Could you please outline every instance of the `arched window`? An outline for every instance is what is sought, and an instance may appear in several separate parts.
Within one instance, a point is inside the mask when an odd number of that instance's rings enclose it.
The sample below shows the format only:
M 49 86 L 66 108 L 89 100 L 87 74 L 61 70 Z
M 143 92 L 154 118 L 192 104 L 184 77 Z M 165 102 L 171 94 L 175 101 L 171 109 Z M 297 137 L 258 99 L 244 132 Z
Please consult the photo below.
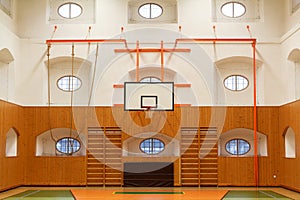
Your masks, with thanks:
M 248 87 L 249 83 L 247 78 L 241 75 L 232 75 L 230 76 L 226 78 L 225 78 L 224 82 L 224 86 L 228 89 L 234 91 L 240 91 L 246 89 Z
M 68 2 L 70 3 L 66 3 L 62 5 L 58 8 L 58 13 L 61 17 L 69 19 L 72 19 L 80 16 L 81 15 L 83 10 L 81 6 L 75 3 L 74 3 Z
M 249 142 L 243 139 L 235 139 L 228 141 L 226 144 L 226 151 L 231 154 L 234 155 L 244 155 L 250 151 L 250 146 Z
M 140 143 L 140 147 L 141 151 L 149 155 L 152 155 L 157 154 L 163 151 L 165 147 L 164 143 L 161 140 L 153 138 L 149 138 L 149 139 L 144 140 Z
M 288 127 L 286 131 L 284 136 L 285 146 L 285 157 L 288 158 L 296 158 L 296 145 L 295 134 L 292 128 L 290 127 Z
M 57 87 L 62 90 L 67 92 L 74 91 L 78 90 L 81 86 L 81 81 L 78 77 L 69 75 L 65 76 L 64 76 L 58 79 L 57 83 Z
M 157 18 L 162 15 L 163 11 L 163 9 L 160 5 L 153 3 L 146 3 L 139 7 L 138 11 L 140 16 L 141 16 L 147 19 L 153 19 Z
M 17 156 L 17 147 L 18 135 L 14 128 L 11 128 L 8 132 L 6 136 L 6 157 L 12 157 Z
M 243 16 L 246 12 L 246 8 L 242 3 L 236 2 L 228 2 L 224 4 L 223 4 L 221 8 L 221 11 L 224 16 L 232 18 L 237 18 Z
M 60 139 L 56 143 L 56 150 L 60 152 L 65 154 L 69 154 L 72 155 L 74 153 L 78 152 L 81 146 L 80 142 L 77 139 L 69 137 L 68 137 Z

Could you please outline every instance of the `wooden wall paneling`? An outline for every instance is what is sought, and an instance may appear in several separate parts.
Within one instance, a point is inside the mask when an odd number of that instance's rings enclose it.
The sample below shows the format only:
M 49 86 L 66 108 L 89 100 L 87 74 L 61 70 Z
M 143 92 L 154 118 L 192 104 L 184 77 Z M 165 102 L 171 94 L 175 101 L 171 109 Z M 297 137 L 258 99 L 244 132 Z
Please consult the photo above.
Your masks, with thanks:
M 267 142 L 268 148 L 268 156 L 264 157 L 259 157 L 259 185 L 267 185 L 274 186 L 278 185 L 277 180 L 273 178 L 273 175 L 277 175 L 278 171 L 278 166 L 280 165 L 279 161 L 280 153 L 280 148 L 278 148 L 281 138 L 278 132 L 279 126 L 279 118 L 278 120 L 279 112 L 279 107 L 258 107 L 257 121 L 258 127 L 258 131 L 266 135 L 268 140 Z
M 219 157 L 218 160 L 219 166 L 223 166 L 218 168 L 218 176 L 219 186 L 255 186 L 254 172 L 253 169 L 254 161 L 253 157 L 240 157 L 236 158 L 230 157 Z
M 300 151 L 300 122 L 299 124 L 300 118 L 300 100 L 284 105 L 279 108 L 279 132 L 278 134 L 280 138 L 280 144 L 278 148 L 280 148 L 280 166 L 278 178 L 281 185 L 288 188 L 293 190 L 300 191 L 300 175 L 298 170 L 294 170 L 300 166 L 300 157 L 299 159 Z M 285 146 L 284 139 L 283 135 L 287 127 L 289 126 L 293 129 L 295 134 L 296 148 L 296 158 L 285 158 Z
M 0 156 L 1 158 L 0 163 L 1 183 L 0 190 L 4 190 L 24 184 L 24 174 L 25 166 L 23 165 L 24 157 L 24 141 L 25 137 L 23 134 L 23 117 L 24 115 L 22 107 L 5 101 L 1 101 L 1 115 L 0 119 L 1 133 L 1 151 Z M 19 135 L 18 138 L 18 143 L 17 156 L 13 157 L 6 157 L 5 153 L 6 145 L 6 135 L 10 128 L 15 128 Z

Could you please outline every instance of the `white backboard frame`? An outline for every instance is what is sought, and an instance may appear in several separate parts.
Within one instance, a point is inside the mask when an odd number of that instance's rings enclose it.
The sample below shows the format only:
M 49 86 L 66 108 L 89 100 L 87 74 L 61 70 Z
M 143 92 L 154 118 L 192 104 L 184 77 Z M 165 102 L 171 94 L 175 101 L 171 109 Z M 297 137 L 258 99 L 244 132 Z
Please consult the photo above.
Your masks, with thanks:
M 154 82 L 150 83 L 146 82 L 124 82 L 124 111 L 141 111 L 149 109 L 153 110 L 162 111 L 174 111 L 174 82 Z

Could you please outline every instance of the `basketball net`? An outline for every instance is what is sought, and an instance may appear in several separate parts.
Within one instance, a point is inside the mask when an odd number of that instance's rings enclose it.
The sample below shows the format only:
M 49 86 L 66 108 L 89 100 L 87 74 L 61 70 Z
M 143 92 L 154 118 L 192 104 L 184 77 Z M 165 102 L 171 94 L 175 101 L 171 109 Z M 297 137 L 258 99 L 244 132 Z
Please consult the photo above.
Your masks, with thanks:
M 154 111 L 150 108 L 152 107 L 147 107 L 145 111 L 145 118 L 152 118 L 153 113 Z

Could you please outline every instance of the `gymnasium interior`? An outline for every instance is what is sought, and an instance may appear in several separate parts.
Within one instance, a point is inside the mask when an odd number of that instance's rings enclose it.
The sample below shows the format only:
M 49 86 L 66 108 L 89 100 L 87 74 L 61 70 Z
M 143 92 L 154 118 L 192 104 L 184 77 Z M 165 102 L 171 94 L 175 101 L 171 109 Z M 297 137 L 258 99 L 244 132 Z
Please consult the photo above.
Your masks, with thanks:
M 300 0 L 80 0 L 0 0 L 0 199 L 64 199 L 90 200 L 94 199 L 131 200 L 153 199 L 170 200 L 295 199 L 300 199 L 300 142 L 300 22 Z

